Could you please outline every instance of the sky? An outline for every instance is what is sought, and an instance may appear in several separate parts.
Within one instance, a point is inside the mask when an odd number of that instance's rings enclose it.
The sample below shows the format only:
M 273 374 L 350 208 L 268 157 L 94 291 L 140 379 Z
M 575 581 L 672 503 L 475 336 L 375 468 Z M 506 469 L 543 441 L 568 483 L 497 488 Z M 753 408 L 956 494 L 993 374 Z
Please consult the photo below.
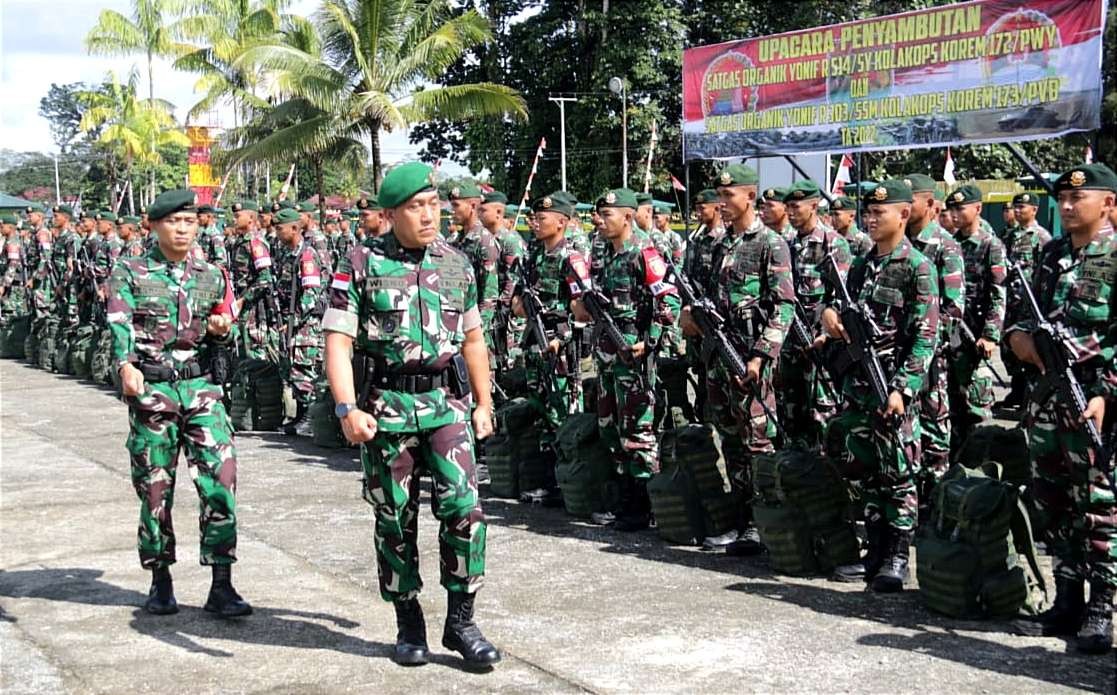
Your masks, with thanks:
M 123 80 L 134 65 L 139 68 L 143 86 L 142 93 L 146 95 L 145 59 L 142 55 L 123 57 L 89 56 L 84 49 L 83 40 L 102 9 L 112 9 L 130 17 L 130 0 L 0 0 L 0 150 L 57 152 L 46 120 L 38 115 L 39 102 L 53 83 L 100 82 L 111 69 Z M 155 95 L 175 105 L 180 123 L 200 96 L 194 93 L 195 75 L 174 70 L 168 61 L 157 59 L 154 68 Z M 418 153 L 419 147 L 410 144 L 405 133 L 382 133 L 381 144 L 384 163 L 390 164 Z M 318 0 L 294 0 L 290 12 L 309 16 L 318 5 Z M 452 162 L 443 162 L 443 172 L 453 176 L 469 173 Z M 218 114 L 218 122 L 212 125 L 231 125 L 231 116 Z

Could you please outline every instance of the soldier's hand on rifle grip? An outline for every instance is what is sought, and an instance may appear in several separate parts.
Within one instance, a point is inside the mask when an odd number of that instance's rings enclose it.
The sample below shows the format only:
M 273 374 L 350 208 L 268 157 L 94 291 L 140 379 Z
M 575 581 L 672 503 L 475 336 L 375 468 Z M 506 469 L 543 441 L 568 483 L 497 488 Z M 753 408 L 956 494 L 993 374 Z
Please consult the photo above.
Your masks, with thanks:
M 993 355 L 997 344 L 984 338 L 978 338 L 976 342 L 976 347 L 985 359 L 990 359 Z
M 1009 345 L 1016 357 L 1022 361 L 1031 364 L 1039 369 L 1041 373 L 1045 373 L 1045 366 L 1038 354 L 1033 336 L 1031 334 L 1021 331 L 1013 331 L 1009 337 Z
M 227 335 L 231 328 L 232 323 L 230 318 L 222 314 L 215 314 L 208 317 L 207 322 L 207 333 L 219 337 Z
M 478 440 L 482 440 L 490 436 L 493 431 L 493 425 L 492 410 L 490 405 L 479 405 L 473 410 L 472 419 L 475 435 Z
M 1088 420 L 1093 420 L 1098 431 L 1103 432 L 1102 428 L 1105 415 L 1105 399 L 1101 396 L 1095 396 L 1088 401 L 1086 409 L 1082 414 L 1079 420 L 1080 423 L 1084 423 Z
M 680 325 L 684 334 L 689 337 L 700 337 L 702 333 L 700 328 L 693 318 L 690 306 L 682 307 L 680 318 Z
M 120 368 L 119 373 L 121 381 L 122 394 L 127 397 L 137 397 L 142 395 L 145 386 L 143 373 L 133 365 L 129 363 Z
M 364 443 L 372 439 L 377 431 L 377 423 L 375 418 L 370 414 L 359 409 L 354 409 L 341 420 L 342 431 L 347 441 L 354 444 Z
M 592 323 L 593 321 L 592 317 L 586 309 L 582 301 L 578 299 L 571 300 L 570 308 L 575 317 L 576 321 L 583 323 Z
M 815 338 L 811 344 L 810 349 L 814 350 L 818 350 L 822 348 L 825 344 L 828 339 L 827 335 L 823 334 Z
M 886 419 L 903 417 L 905 410 L 905 405 L 902 395 L 896 391 L 892 391 L 889 395 L 886 406 L 882 412 L 882 416 Z
M 825 308 L 821 315 L 821 324 L 826 335 L 836 339 L 841 339 L 849 341 L 849 336 L 841 321 L 839 314 L 833 308 Z
M 526 318 L 526 312 L 523 305 L 522 299 L 519 295 L 512 298 L 511 309 L 513 314 L 519 318 Z
M 548 345 L 548 349 L 557 356 L 560 352 L 562 347 L 561 341 L 557 339 L 552 339 Z

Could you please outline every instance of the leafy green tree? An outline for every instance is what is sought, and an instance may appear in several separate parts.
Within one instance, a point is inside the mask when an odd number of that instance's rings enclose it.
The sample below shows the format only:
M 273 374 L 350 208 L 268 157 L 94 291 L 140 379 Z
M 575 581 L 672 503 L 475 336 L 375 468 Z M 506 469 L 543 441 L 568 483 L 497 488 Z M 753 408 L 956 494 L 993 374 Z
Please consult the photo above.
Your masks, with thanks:
M 141 54 L 146 57 L 146 69 L 148 80 L 148 98 L 154 100 L 154 87 L 153 64 L 155 57 L 175 57 L 189 50 L 189 46 L 179 42 L 180 28 L 171 18 L 173 14 L 185 8 L 181 0 L 132 0 L 132 17 L 127 17 L 113 10 L 102 10 L 97 23 L 86 36 L 85 45 L 90 54 L 121 56 Z

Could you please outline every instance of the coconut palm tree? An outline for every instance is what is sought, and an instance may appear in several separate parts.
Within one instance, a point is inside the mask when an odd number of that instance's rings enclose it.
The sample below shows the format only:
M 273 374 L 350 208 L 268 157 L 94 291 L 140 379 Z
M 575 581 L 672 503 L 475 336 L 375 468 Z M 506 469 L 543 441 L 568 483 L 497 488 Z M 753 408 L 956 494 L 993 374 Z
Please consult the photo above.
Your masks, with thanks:
M 236 61 L 237 66 L 274 71 L 277 88 L 321 112 L 329 127 L 316 131 L 315 138 L 342 133 L 346 139 L 368 141 L 372 155 L 374 190 L 378 190 L 381 171 L 380 133 L 435 119 L 463 120 L 483 116 L 526 118 L 525 102 L 512 88 L 492 83 L 438 86 L 440 76 L 469 50 L 492 39 L 487 20 L 472 9 L 456 13 L 447 0 L 326 0 L 313 18 L 321 36 L 321 55 L 277 41 L 247 49 Z
M 153 61 L 155 57 L 178 57 L 192 48 L 178 41 L 180 33 L 178 23 L 168 19 L 183 8 L 182 0 L 132 0 L 132 18 L 112 10 L 102 10 L 97 23 L 86 36 L 85 43 L 88 52 L 92 54 L 122 56 L 141 54 L 146 55 L 149 99 L 154 99 Z

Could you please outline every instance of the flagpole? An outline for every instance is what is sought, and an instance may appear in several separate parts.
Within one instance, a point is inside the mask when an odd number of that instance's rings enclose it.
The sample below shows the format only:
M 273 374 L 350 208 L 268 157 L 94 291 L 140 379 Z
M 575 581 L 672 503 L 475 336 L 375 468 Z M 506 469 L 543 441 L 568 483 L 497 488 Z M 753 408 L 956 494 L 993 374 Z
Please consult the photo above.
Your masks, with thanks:
M 545 138 L 541 138 L 539 146 L 535 155 L 520 205 L 518 206 L 516 218 L 514 219 L 513 230 L 517 228 L 522 214 L 530 195 L 531 185 L 537 170 L 538 163 L 546 146 Z
M 651 167 L 657 139 L 656 120 L 652 120 L 649 148 L 644 179 L 644 193 L 649 193 L 651 178 Z

